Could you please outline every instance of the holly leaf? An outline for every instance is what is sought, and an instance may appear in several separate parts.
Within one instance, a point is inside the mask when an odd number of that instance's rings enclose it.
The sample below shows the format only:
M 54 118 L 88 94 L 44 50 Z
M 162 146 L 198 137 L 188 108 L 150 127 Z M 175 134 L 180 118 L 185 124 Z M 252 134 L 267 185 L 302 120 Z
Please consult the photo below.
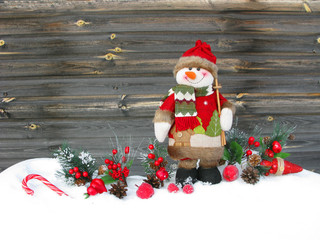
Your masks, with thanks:
M 232 155 L 232 159 L 233 163 L 234 161 L 239 163 L 240 164 L 241 164 L 241 160 L 243 155 L 243 150 L 240 144 L 239 145 L 236 141 L 232 141 L 230 144 L 230 150 Z
M 279 153 L 274 154 L 275 159 L 276 157 L 280 157 L 280 158 L 284 159 L 290 156 L 292 154 L 288 153 L 281 152 Z
M 225 148 L 224 151 L 222 159 L 228 161 L 229 161 L 231 157 L 229 151 L 228 152 L 227 148 Z
M 128 169 L 129 168 L 131 167 L 133 163 L 133 158 L 132 160 L 128 161 L 126 165 Z
M 116 180 L 111 177 L 111 176 L 107 174 L 107 175 L 104 176 L 100 179 L 104 181 L 103 182 L 107 185 L 112 183 L 116 181 Z

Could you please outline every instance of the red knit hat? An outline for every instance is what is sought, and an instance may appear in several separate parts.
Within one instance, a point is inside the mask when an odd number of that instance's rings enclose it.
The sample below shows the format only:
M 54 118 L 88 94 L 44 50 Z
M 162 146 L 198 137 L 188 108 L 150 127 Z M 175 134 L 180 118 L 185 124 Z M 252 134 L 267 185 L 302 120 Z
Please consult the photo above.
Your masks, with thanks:
M 206 43 L 207 42 L 202 42 L 201 40 L 197 40 L 195 45 L 196 46 L 186 51 L 182 56 L 183 57 L 196 56 L 207 59 L 207 60 L 216 64 L 216 58 L 211 51 L 211 46 Z
M 216 57 L 211 51 L 211 47 L 205 42 L 200 41 L 202 40 L 197 40 L 195 45 L 196 46 L 186 51 L 178 61 L 178 62 L 175 67 L 174 72 L 174 76 L 176 76 L 176 73 L 181 69 L 187 67 L 187 68 L 192 67 L 196 67 L 196 68 L 200 67 L 210 71 L 216 78 L 218 69 L 216 65 Z

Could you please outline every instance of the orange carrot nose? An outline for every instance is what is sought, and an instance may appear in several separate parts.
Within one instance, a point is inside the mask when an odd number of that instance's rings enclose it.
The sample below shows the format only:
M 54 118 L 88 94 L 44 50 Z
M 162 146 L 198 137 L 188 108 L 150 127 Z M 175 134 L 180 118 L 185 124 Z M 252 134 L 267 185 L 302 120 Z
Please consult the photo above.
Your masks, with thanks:
M 189 71 L 184 73 L 187 75 L 188 79 L 189 78 L 193 80 L 196 78 L 196 74 L 193 72 Z

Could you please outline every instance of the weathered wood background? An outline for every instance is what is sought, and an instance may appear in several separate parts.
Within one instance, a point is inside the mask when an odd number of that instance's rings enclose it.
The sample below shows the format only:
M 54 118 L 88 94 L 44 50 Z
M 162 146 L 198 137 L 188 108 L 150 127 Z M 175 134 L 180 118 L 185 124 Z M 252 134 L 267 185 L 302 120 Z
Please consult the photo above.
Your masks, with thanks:
M 124 1 L 51 1 L 38 1 L 0 1 L 0 58 L 0 131 L 0 170 L 26 159 L 51 156 L 52 151 L 67 140 L 73 148 L 85 148 L 99 158 L 110 152 L 109 138 L 113 136 L 111 127 L 120 138 L 131 136 L 134 146 L 153 136 L 152 118 L 160 99 L 175 82 L 172 76 L 173 67 L 183 52 L 192 47 L 198 38 L 211 44 L 218 61 L 220 82 L 224 86 L 220 92 L 237 106 L 238 127 L 249 131 L 257 123 L 267 132 L 271 131 L 273 119 L 297 125 L 296 140 L 289 143 L 287 151 L 293 154 L 289 160 L 299 164 L 307 169 L 320 172 L 320 35 L 320 1 L 245 1 Z M 142 171 L 137 161 L 134 168 L 137 174 Z

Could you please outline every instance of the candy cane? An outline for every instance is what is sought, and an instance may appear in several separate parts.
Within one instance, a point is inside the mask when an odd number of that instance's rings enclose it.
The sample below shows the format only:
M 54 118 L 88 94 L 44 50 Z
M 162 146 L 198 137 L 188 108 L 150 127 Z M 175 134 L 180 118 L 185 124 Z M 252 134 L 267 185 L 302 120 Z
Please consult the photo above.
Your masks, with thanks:
M 52 184 L 46 179 L 40 175 L 36 174 L 30 174 L 25 177 L 22 182 L 22 187 L 26 192 L 27 194 L 32 195 L 34 194 L 34 191 L 27 186 L 27 182 L 32 179 L 36 179 L 40 181 L 47 186 L 52 190 L 61 196 L 61 195 L 65 194 L 64 195 L 68 196 L 68 195 L 58 188 Z

